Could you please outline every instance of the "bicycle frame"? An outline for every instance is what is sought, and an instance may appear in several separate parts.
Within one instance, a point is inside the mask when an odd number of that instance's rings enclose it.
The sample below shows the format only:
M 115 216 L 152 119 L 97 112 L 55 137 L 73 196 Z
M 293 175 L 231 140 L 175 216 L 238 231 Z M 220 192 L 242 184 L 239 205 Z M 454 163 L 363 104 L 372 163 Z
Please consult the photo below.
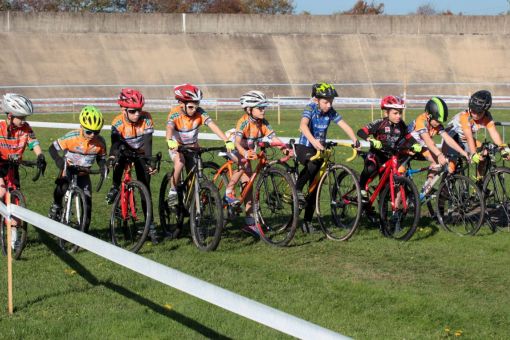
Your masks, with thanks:
M 396 155 L 392 155 L 388 161 L 387 161 L 379 168 L 378 173 L 381 177 L 378 184 L 369 199 L 370 206 L 372 206 L 381 191 L 389 181 L 390 189 L 390 193 L 392 210 L 396 210 L 396 204 L 395 200 L 398 193 L 395 193 L 394 186 L 394 177 L 403 175 L 399 171 L 398 157 Z M 403 204 L 404 209 L 407 209 L 407 201 L 405 196 L 405 192 L 402 187 L 400 193 L 402 195 L 401 200 Z M 367 190 L 370 183 L 374 180 L 375 176 L 369 178 L 365 187 L 363 190 Z
M 133 218 L 134 220 L 138 220 L 136 213 L 133 191 L 127 190 L 127 185 L 132 181 L 131 171 L 133 166 L 133 162 L 127 162 L 124 166 L 123 179 L 121 183 L 120 197 L 121 207 L 121 215 L 124 220 L 128 219 L 129 217 Z M 130 216 L 128 214 L 128 203 L 129 201 L 130 212 Z

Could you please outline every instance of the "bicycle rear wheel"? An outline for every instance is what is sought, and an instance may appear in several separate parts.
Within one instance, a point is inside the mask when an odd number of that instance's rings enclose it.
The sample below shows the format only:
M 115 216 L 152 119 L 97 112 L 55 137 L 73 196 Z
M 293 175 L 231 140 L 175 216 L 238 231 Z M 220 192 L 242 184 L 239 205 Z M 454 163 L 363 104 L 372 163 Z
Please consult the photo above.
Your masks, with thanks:
M 160 224 L 163 230 L 169 237 L 173 239 L 178 237 L 182 231 L 184 218 L 183 208 L 180 204 L 174 205 L 170 205 L 168 199 L 168 195 L 171 185 L 171 178 L 173 175 L 173 170 L 165 175 L 161 183 L 159 195 L 158 206 L 159 215 L 160 219 Z
M 286 246 L 294 237 L 299 216 L 297 193 L 293 182 L 289 174 L 283 169 L 279 167 L 269 167 L 260 174 L 255 188 L 253 194 L 253 204 L 254 214 L 256 221 L 260 226 L 260 237 L 266 242 L 272 245 L 279 246 Z
M 60 222 L 74 229 L 84 232 L 87 224 L 87 204 L 85 195 L 83 191 L 79 188 L 75 188 L 70 191 L 68 200 L 63 208 L 62 214 Z M 72 253 L 78 251 L 79 247 L 76 245 L 63 239 L 59 239 L 59 245 L 64 251 Z
M 192 238 L 194 243 L 200 250 L 207 251 L 214 251 L 218 246 L 220 241 L 223 228 L 223 210 L 221 199 L 217 189 L 212 182 L 205 180 L 199 184 L 198 202 L 196 202 L 196 197 L 193 197 L 190 209 L 190 226 Z
M 485 209 L 483 195 L 473 180 L 463 175 L 452 175 L 445 178 L 438 188 L 437 208 L 436 210 L 439 221 L 445 230 L 461 235 L 475 235 L 480 228 L 484 220 Z
M 362 203 L 359 183 L 355 173 L 350 169 L 341 165 L 335 165 L 324 173 L 320 180 L 317 191 L 316 211 L 320 226 L 325 234 L 329 239 L 343 241 L 349 239 L 354 233 L 358 227 L 362 211 Z
M 499 167 L 489 173 L 488 173 L 484 181 L 483 188 L 483 192 L 485 199 L 485 210 L 486 221 L 492 229 L 506 232 L 510 232 L 510 168 Z
M 148 190 L 143 183 L 133 180 L 126 185 L 125 194 L 119 193 L 116 198 L 113 204 L 110 222 L 110 227 L 112 242 L 115 245 L 130 251 L 137 253 L 143 245 L 147 237 L 149 231 L 149 227 L 152 220 L 152 207 L 151 198 Z M 122 205 L 127 209 L 127 214 L 122 217 Z M 122 197 L 124 197 L 124 202 L 121 202 Z
M 395 239 L 405 241 L 409 240 L 416 231 L 420 217 L 420 206 L 418 190 L 415 185 L 410 179 L 403 177 L 395 177 L 393 186 L 395 195 L 394 203 L 392 202 L 389 182 L 382 192 L 380 198 L 380 206 L 381 230 L 384 236 Z
M 12 250 L 12 255 L 15 260 L 19 259 L 26 245 L 27 241 L 27 234 L 28 222 L 16 219 L 18 224 L 16 228 L 11 227 L 11 245 L 7 244 L 7 225 L 6 220 L 3 215 L 0 215 L 0 226 L 1 224 L 0 234 L 1 246 L 3 255 L 7 255 L 7 247 L 11 246 Z M 26 201 L 24 196 L 21 191 L 17 190 L 10 191 L 11 199 L 11 203 L 22 207 L 26 207 Z

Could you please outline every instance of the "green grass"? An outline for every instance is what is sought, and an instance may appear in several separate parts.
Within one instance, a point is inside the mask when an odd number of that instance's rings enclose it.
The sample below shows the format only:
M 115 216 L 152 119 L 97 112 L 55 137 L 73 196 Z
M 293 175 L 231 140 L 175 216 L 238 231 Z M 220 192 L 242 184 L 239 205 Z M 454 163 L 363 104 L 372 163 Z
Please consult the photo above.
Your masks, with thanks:
M 141 251 L 141 255 L 266 304 L 349 336 L 370 339 L 403 338 L 422 339 L 455 337 L 454 332 L 461 329 L 463 339 L 506 338 L 510 327 L 510 300 L 508 292 L 510 235 L 502 233 L 491 234 L 485 226 L 476 237 L 459 237 L 445 232 L 423 217 L 418 233 L 406 244 L 383 238 L 377 230 L 368 228 L 364 220 L 361 230 L 348 242 L 340 243 L 325 240 L 321 234 L 304 235 L 299 231 L 290 247 L 284 249 L 272 248 L 241 233 L 238 226 L 229 225 L 217 251 L 212 253 L 200 253 L 187 238 L 165 242 L 157 246 L 147 243 Z M 29 232 L 29 244 L 20 261 L 14 262 L 14 293 L 15 315 L 9 316 L 6 311 L 7 297 L 6 260 L 0 261 L 0 307 L 0 339 L 79 338 L 285 338 L 282 334 L 153 281 L 85 251 L 72 256 L 58 252 L 52 238 L 31 228 Z M 46 176 L 35 184 L 30 181 L 31 173 L 22 176 L 23 190 L 27 197 L 29 208 L 45 215 L 51 203 L 56 167 L 50 163 Z M 104 202 L 104 196 L 110 184 L 108 180 L 100 193 L 94 194 L 92 231 L 105 240 L 110 208 Z M 276 113 L 269 111 L 268 118 L 280 136 L 296 136 L 300 111 L 283 111 L 281 125 L 276 124 Z M 370 111 L 347 111 L 343 116 L 355 130 L 370 120 Z M 64 134 L 65 130 L 35 128 L 45 151 L 52 140 Z M 219 125 L 225 130 L 234 126 L 240 112 L 219 113 Z M 32 120 L 72 122 L 72 115 L 40 115 Z M 153 200 L 156 199 L 162 175 L 158 174 L 152 181 Z M 157 129 L 163 129 L 166 113 L 158 113 L 154 116 Z M 345 138 L 338 128 L 331 126 L 329 138 Z M 165 150 L 163 138 L 156 138 L 154 150 Z M 338 162 L 346 158 L 348 151 L 340 148 L 336 155 Z M 494 112 L 496 119 L 510 121 L 506 113 Z M 359 159 L 350 165 L 360 170 L 362 165 Z M 164 163 L 162 172 L 168 171 L 171 165 Z

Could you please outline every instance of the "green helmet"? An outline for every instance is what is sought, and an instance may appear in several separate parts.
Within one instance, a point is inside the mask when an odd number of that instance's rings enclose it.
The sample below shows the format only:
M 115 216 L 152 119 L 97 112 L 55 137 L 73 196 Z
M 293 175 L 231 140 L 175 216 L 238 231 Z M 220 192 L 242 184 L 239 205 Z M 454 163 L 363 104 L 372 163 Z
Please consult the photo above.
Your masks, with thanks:
M 95 131 L 99 131 L 103 127 L 104 121 L 102 113 L 98 109 L 93 106 L 88 105 L 84 107 L 81 111 L 79 117 L 79 121 L 82 127 L 89 130 Z
M 432 119 L 439 121 L 440 123 L 444 123 L 447 121 L 448 117 L 448 109 L 447 105 L 444 100 L 438 97 L 433 97 L 426 103 L 425 110 L 425 111 L 430 115 Z
M 313 85 L 312 90 L 312 97 L 321 98 L 331 98 L 338 97 L 338 94 L 336 90 L 332 84 L 321 82 L 322 83 L 317 83 Z

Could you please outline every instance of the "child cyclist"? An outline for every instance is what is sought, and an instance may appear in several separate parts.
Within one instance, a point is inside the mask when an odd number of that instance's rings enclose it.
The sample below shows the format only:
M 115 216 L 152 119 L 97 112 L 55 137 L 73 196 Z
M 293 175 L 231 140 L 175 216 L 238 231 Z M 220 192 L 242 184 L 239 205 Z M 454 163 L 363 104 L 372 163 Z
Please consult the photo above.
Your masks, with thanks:
M 478 164 L 477 174 L 480 179 L 481 174 L 480 172 L 483 167 L 483 155 L 478 154 L 476 149 L 480 142 L 475 139 L 474 134 L 482 128 L 486 128 L 493 142 L 500 147 L 502 157 L 509 161 L 510 157 L 510 149 L 503 141 L 496 128 L 495 123 L 489 110 L 492 104 L 492 96 L 490 92 L 485 90 L 481 90 L 476 92 L 470 97 L 468 109 L 457 114 L 454 117 L 448 124 L 446 129 L 449 135 L 461 145 L 471 156 L 472 163 Z M 450 147 L 444 146 L 448 153 L 454 153 L 457 152 Z M 454 163 L 449 165 L 453 167 Z
M 110 166 L 116 163 L 117 165 L 113 170 L 112 180 L 113 180 L 112 186 L 106 198 L 108 203 L 111 204 L 118 194 L 125 163 L 127 161 L 120 151 L 122 147 L 139 155 L 134 162 L 137 179 L 145 185 L 150 192 L 150 179 L 152 175 L 156 174 L 157 170 L 152 167 L 150 160 L 152 156 L 152 137 L 154 130 L 154 125 L 150 113 L 142 110 L 145 103 L 144 97 L 139 91 L 128 88 L 122 89 L 117 102 L 121 108 L 121 113 L 113 119 L 111 129 L 111 145 L 108 162 Z M 154 245 L 158 243 L 155 227 L 151 220 L 149 235 Z
M 98 109 L 93 106 L 85 106 L 81 111 L 79 117 L 80 129 L 71 131 L 66 134 L 52 143 L 49 148 L 49 152 L 61 172 L 55 182 L 56 186 L 53 194 L 54 200 L 49 213 L 49 217 L 56 220 L 60 218 L 62 207 L 62 200 L 69 185 L 69 181 L 71 176 L 69 166 L 76 166 L 90 169 L 96 161 L 99 166 L 102 173 L 106 174 L 106 144 L 104 139 L 99 135 L 104 123 L 103 115 Z M 84 191 L 87 203 L 86 220 L 85 230 L 87 230 L 91 220 L 92 194 L 90 175 L 86 171 L 78 173 L 77 185 Z
M 174 89 L 175 98 L 178 102 L 178 105 L 172 108 L 168 115 L 166 130 L 166 135 L 170 158 L 171 158 L 174 164 L 174 169 L 171 186 L 168 199 L 170 205 L 176 205 L 178 201 L 177 185 L 180 181 L 180 175 L 184 166 L 189 171 L 193 165 L 193 158 L 187 154 L 183 154 L 177 150 L 179 145 L 183 145 L 198 146 L 198 135 L 200 126 L 203 124 L 207 125 L 216 135 L 224 141 L 228 153 L 234 150 L 234 143 L 228 139 L 221 129 L 214 122 L 206 111 L 199 106 L 202 95 L 201 89 L 191 84 L 178 85 Z
M 408 131 L 423 148 L 420 154 L 423 158 L 431 163 L 431 169 L 428 174 L 428 178 L 424 184 L 420 199 L 423 199 L 426 193 L 433 185 L 433 179 L 437 172 L 435 169 L 440 165 L 446 165 L 449 161 L 433 141 L 432 137 L 436 135 L 440 135 L 446 144 L 464 157 L 469 158 L 467 152 L 451 137 L 446 132 L 442 124 L 447 121 L 448 115 L 448 108 L 444 100 L 438 97 L 432 97 L 426 104 L 425 111 L 416 118 L 413 122 L 408 125 Z
M 381 101 L 381 108 L 384 112 L 384 118 L 378 119 L 358 130 L 357 135 L 370 143 L 370 149 L 364 162 L 364 168 L 360 176 L 360 183 L 362 198 L 366 204 L 369 198 L 366 189 L 367 181 L 374 176 L 382 165 L 389 159 L 390 155 L 395 154 L 401 146 L 413 145 L 409 148 L 414 152 L 421 152 L 421 147 L 407 131 L 407 127 L 401 117 L 406 106 L 404 100 L 398 96 L 385 96 Z
M 354 147 L 359 148 L 360 144 L 355 135 L 351 127 L 344 121 L 342 117 L 333 107 L 334 98 L 339 96 L 332 84 L 324 83 L 315 83 L 312 88 L 312 102 L 303 110 L 300 126 L 301 135 L 298 144 L 295 145 L 297 159 L 304 167 L 300 173 L 296 183 L 296 187 L 301 205 L 306 205 L 303 225 L 302 229 L 306 232 L 311 232 L 315 229 L 311 226 L 311 222 L 315 208 L 316 194 L 308 195 L 308 201 L 304 203 L 304 198 L 302 191 L 307 182 L 312 182 L 320 168 L 323 161 L 319 159 L 311 161 L 310 158 L 316 155 L 317 151 L 323 151 L 326 140 L 327 130 L 331 122 L 336 123 L 348 136 L 352 140 Z
M 2 109 L 6 114 L 6 120 L 0 121 L 0 199 L 4 198 L 7 189 L 5 180 L 8 170 L 8 165 L 7 161 L 11 159 L 21 160 L 23 154 L 27 146 L 37 155 L 37 166 L 44 173 L 46 166 L 45 158 L 35 134 L 26 120 L 27 117 L 33 114 L 33 103 L 26 97 L 20 94 L 8 93 L 3 96 L 2 105 Z M 16 233 L 17 219 L 12 219 L 12 245 L 13 249 L 17 243 L 17 231 Z M 16 186 L 20 186 L 19 170 L 15 167 L 14 172 Z
M 251 163 L 248 161 L 257 159 L 257 154 L 255 149 L 258 142 L 264 138 L 276 143 L 283 144 L 281 140 L 277 138 L 274 131 L 265 118 L 265 111 L 269 104 L 265 94 L 259 91 L 253 90 L 241 95 L 240 102 L 244 112 L 243 116 L 239 119 L 236 125 L 235 138 L 235 143 L 236 151 L 232 159 L 237 162 L 238 168 L 233 174 L 226 188 L 226 192 L 225 199 L 227 203 L 232 205 L 239 204 L 239 200 L 234 195 L 234 186 L 240 180 L 244 183 L 249 182 L 249 177 L 252 173 Z M 251 192 L 249 192 L 245 204 L 245 209 L 246 213 L 244 231 L 256 236 L 261 234 L 259 227 L 256 223 L 252 215 L 252 207 Z

